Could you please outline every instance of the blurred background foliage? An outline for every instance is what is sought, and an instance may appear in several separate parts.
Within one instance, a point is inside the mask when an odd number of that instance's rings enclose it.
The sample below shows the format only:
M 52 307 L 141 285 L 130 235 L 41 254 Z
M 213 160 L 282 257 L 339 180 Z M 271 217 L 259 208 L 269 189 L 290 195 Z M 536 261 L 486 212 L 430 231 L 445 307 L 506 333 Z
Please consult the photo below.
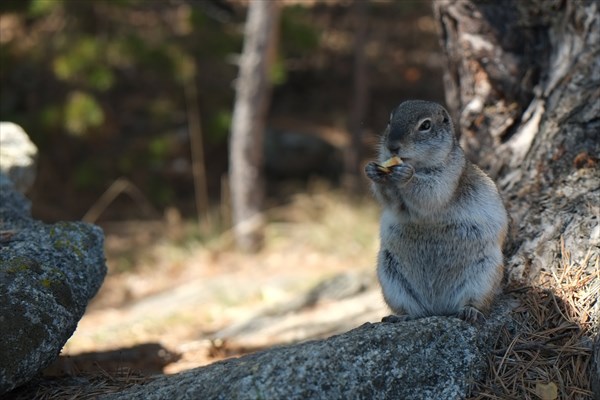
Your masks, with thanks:
M 79 219 L 112 182 L 123 176 L 133 182 L 159 211 L 172 205 L 186 215 L 194 212 L 193 191 L 185 87 L 196 85 L 203 135 L 210 198 L 217 204 L 223 192 L 223 178 L 227 169 L 227 139 L 230 127 L 238 56 L 241 51 L 247 0 L 155 1 L 129 0 L 8 0 L 0 3 L 0 119 L 21 124 L 40 150 L 38 179 L 31 194 L 34 216 L 47 220 Z M 275 86 L 269 116 L 268 126 L 288 130 L 310 131 L 317 136 L 329 127 L 346 136 L 352 90 L 354 18 L 351 1 L 284 1 L 277 56 L 271 77 Z M 367 54 L 370 78 L 368 118 L 363 128 L 374 135 L 382 129 L 390 109 L 405 97 L 416 97 L 442 101 L 441 61 L 429 2 L 425 1 L 373 1 L 369 2 Z M 103 219 L 142 218 L 139 207 L 123 198 L 104 214 Z

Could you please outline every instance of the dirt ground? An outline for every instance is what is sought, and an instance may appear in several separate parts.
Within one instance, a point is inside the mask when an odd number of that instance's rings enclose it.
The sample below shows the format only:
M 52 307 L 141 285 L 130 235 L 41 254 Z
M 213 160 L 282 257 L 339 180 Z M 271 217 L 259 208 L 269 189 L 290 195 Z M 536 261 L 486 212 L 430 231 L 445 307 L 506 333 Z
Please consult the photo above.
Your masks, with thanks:
M 58 362 L 44 372 L 52 376 L 102 370 L 110 374 L 127 369 L 145 374 L 172 373 L 204 365 L 226 357 L 235 356 L 276 345 L 323 337 L 342 332 L 368 321 L 375 322 L 387 313 L 375 281 L 374 262 L 378 244 L 377 232 L 378 210 L 373 200 L 352 201 L 337 193 L 323 190 L 318 193 L 295 195 L 290 204 L 269 210 L 265 249 L 256 254 L 246 254 L 235 251 L 230 232 L 199 237 L 199 231 L 193 222 L 168 223 L 164 221 L 105 224 L 108 274 L 102 287 L 88 308 L 75 333 L 66 345 Z

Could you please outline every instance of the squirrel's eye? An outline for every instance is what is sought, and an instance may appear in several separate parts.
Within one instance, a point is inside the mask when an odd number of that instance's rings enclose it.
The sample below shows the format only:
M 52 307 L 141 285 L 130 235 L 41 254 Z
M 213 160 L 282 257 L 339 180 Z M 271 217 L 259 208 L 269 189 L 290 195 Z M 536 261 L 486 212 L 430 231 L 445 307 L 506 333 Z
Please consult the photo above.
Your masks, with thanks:
M 419 131 L 428 131 L 431 127 L 431 120 L 427 119 L 420 124 L 419 128 Z

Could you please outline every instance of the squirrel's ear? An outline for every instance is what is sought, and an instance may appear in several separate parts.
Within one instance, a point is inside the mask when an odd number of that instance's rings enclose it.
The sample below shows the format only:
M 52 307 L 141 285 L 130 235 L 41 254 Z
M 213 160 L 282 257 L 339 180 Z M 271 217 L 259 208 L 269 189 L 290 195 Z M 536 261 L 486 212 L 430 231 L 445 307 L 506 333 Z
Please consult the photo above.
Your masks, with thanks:
M 446 110 L 442 110 L 442 114 L 443 120 L 444 123 L 448 123 L 450 122 L 450 118 Z
M 384 140 L 389 136 L 390 130 L 390 125 L 388 122 L 388 124 L 383 132 L 381 136 L 382 140 Z

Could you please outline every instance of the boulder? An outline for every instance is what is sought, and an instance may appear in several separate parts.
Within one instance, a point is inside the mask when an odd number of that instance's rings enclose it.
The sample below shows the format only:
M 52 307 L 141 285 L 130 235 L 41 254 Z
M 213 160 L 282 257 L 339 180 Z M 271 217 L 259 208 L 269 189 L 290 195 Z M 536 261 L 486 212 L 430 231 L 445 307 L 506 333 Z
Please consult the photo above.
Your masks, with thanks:
M 99 227 L 79 222 L 64 222 L 48 225 L 32 219 L 30 215 L 30 202 L 14 188 L 14 184 L 0 172 L 0 299 L 0 392 L 0 396 L 35 377 L 37 373 L 57 358 L 62 348 L 74 331 L 90 300 L 99 289 L 106 273 L 103 245 L 103 233 Z
M 0 122 L 0 172 L 8 176 L 14 183 L 17 190 L 22 193 L 26 193 L 30 189 L 34 182 L 36 175 L 37 148 L 29 138 L 25 132 L 19 125 L 9 122 Z
M 142 385 L 134 385 L 117 393 L 106 394 L 98 398 L 107 400 L 158 399 L 415 399 L 459 399 L 467 397 L 472 383 L 481 378 L 486 368 L 486 358 L 500 326 L 506 322 L 510 303 L 506 302 L 484 326 L 474 326 L 452 317 L 433 317 L 399 323 L 369 323 L 346 333 L 326 339 L 271 349 L 239 358 L 227 360 L 177 374 L 158 378 Z
M 265 173 L 270 179 L 279 180 L 290 179 L 305 180 L 312 176 L 319 176 L 336 182 L 342 174 L 343 156 L 340 149 L 316 134 L 269 129 L 266 131 L 264 148 L 265 162 Z

